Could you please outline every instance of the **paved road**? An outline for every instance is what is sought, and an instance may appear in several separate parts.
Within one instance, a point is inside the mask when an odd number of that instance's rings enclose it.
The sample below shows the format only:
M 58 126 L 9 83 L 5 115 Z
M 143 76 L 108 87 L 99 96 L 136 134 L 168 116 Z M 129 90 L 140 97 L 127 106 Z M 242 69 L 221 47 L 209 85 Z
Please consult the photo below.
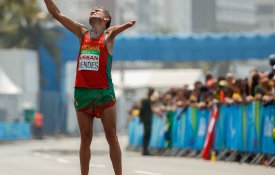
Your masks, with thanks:
M 14 143 L 0 143 L 0 175 L 80 175 L 79 168 L 78 154 L 79 142 L 79 138 L 50 138 L 41 141 L 37 140 L 13 142 Z M 275 168 L 268 167 L 234 163 L 222 162 L 211 162 L 198 159 L 188 158 L 160 157 L 143 157 L 138 153 L 125 151 L 127 143 L 127 136 L 119 136 L 121 145 L 123 152 L 123 169 L 124 175 L 249 175 L 275 175 Z M 104 136 L 100 135 L 94 137 L 92 145 L 92 154 L 90 174 L 97 175 L 112 175 L 113 174 L 111 163 L 109 159 L 107 142 L 105 140 Z

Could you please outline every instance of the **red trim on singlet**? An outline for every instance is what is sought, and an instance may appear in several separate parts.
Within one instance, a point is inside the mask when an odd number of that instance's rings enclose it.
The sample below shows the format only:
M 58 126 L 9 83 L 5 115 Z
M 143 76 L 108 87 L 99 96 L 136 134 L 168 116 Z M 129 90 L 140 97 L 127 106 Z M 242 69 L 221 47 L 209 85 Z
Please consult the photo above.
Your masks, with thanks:
M 77 62 L 77 66 L 75 83 L 75 87 L 94 88 L 108 88 L 109 86 L 108 81 L 107 68 L 108 56 L 108 52 L 104 39 L 104 31 L 98 38 L 92 39 L 94 38 L 90 38 L 90 31 L 88 31 L 83 37 L 81 43 L 80 49 Z M 95 62 L 90 64 L 95 64 L 95 65 L 99 64 L 98 69 L 99 70 L 80 70 L 79 64 L 80 66 L 80 61 L 82 58 L 82 61 L 86 59 L 87 60 L 94 59 L 93 56 L 85 55 L 84 57 L 84 53 L 81 57 L 81 52 L 84 51 L 89 52 L 93 50 L 98 50 L 100 53 L 99 60 L 93 61 Z

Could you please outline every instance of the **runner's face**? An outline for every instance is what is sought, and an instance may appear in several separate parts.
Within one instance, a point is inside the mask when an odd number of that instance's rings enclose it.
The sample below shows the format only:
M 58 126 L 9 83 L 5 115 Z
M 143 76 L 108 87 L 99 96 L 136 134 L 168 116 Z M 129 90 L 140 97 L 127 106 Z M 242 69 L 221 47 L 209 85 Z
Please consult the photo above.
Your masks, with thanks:
M 92 19 L 103 19 L 104 15 L 103 10 L 99 8 L 97 9 L 92 10 L 92 12 L 90 14 L 90 19 L 89 17 L 90 21 Z
M 103 22 L 107 22 L 108 20 L 107 16 L 104 14 L 104 10 L 100 8 L 95 8 L 97 9 L 92 10 L 91 14 L 90 12 L 89 22 L 91 26 L 93 22 L 96 21 L 101 21 L 101 23 Z M 102 24 L 105 25 L 107 24 Z

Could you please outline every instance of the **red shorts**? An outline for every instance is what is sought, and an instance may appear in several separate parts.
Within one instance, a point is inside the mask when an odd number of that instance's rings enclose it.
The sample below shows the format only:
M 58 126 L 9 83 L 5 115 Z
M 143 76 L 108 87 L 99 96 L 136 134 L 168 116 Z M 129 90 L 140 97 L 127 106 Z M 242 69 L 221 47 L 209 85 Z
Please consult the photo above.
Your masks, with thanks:
M 74 103 L 76 111 L 80 111 L 85 113 L 92 117 L 96 117 L 98 118 L 100 117 L 102 112 L 107 108 L 112 107 L 115 103 L 116 101 L 114 92 L 113 88 L 103 89 L 95 89 L 79 88 L 75 88 L 74 100 L 75 102 Z
M 115 101 L 110 101 L 110 102 L 103 106 L 92 107 L 94 106 L 92 104 L 88 105 L 85 107 L 81 109 L 77 110 L 78 111 L 82 112 L 92 117 L 100 118 L 102 113 L 105 109 L 109 108 L 115 105 Z

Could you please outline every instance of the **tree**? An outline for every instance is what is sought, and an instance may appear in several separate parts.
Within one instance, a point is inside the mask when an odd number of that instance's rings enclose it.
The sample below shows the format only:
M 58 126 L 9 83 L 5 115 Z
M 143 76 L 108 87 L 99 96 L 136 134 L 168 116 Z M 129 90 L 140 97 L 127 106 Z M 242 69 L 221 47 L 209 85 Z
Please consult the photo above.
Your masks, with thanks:
M 34 50 L 38 51 L 41 46 L 45 47 L 54 60 L 57 65 L 60 61 L 59 52 L 59 48 L 54 40 L 61 37 L 57 28 L 53 28 L 47 27 L 50 23 L 50 18 L 42 12 L 40 8 L 37 0 L 1 0 L 0 3 L 0 47 L 5 48 L 25 48 Z

